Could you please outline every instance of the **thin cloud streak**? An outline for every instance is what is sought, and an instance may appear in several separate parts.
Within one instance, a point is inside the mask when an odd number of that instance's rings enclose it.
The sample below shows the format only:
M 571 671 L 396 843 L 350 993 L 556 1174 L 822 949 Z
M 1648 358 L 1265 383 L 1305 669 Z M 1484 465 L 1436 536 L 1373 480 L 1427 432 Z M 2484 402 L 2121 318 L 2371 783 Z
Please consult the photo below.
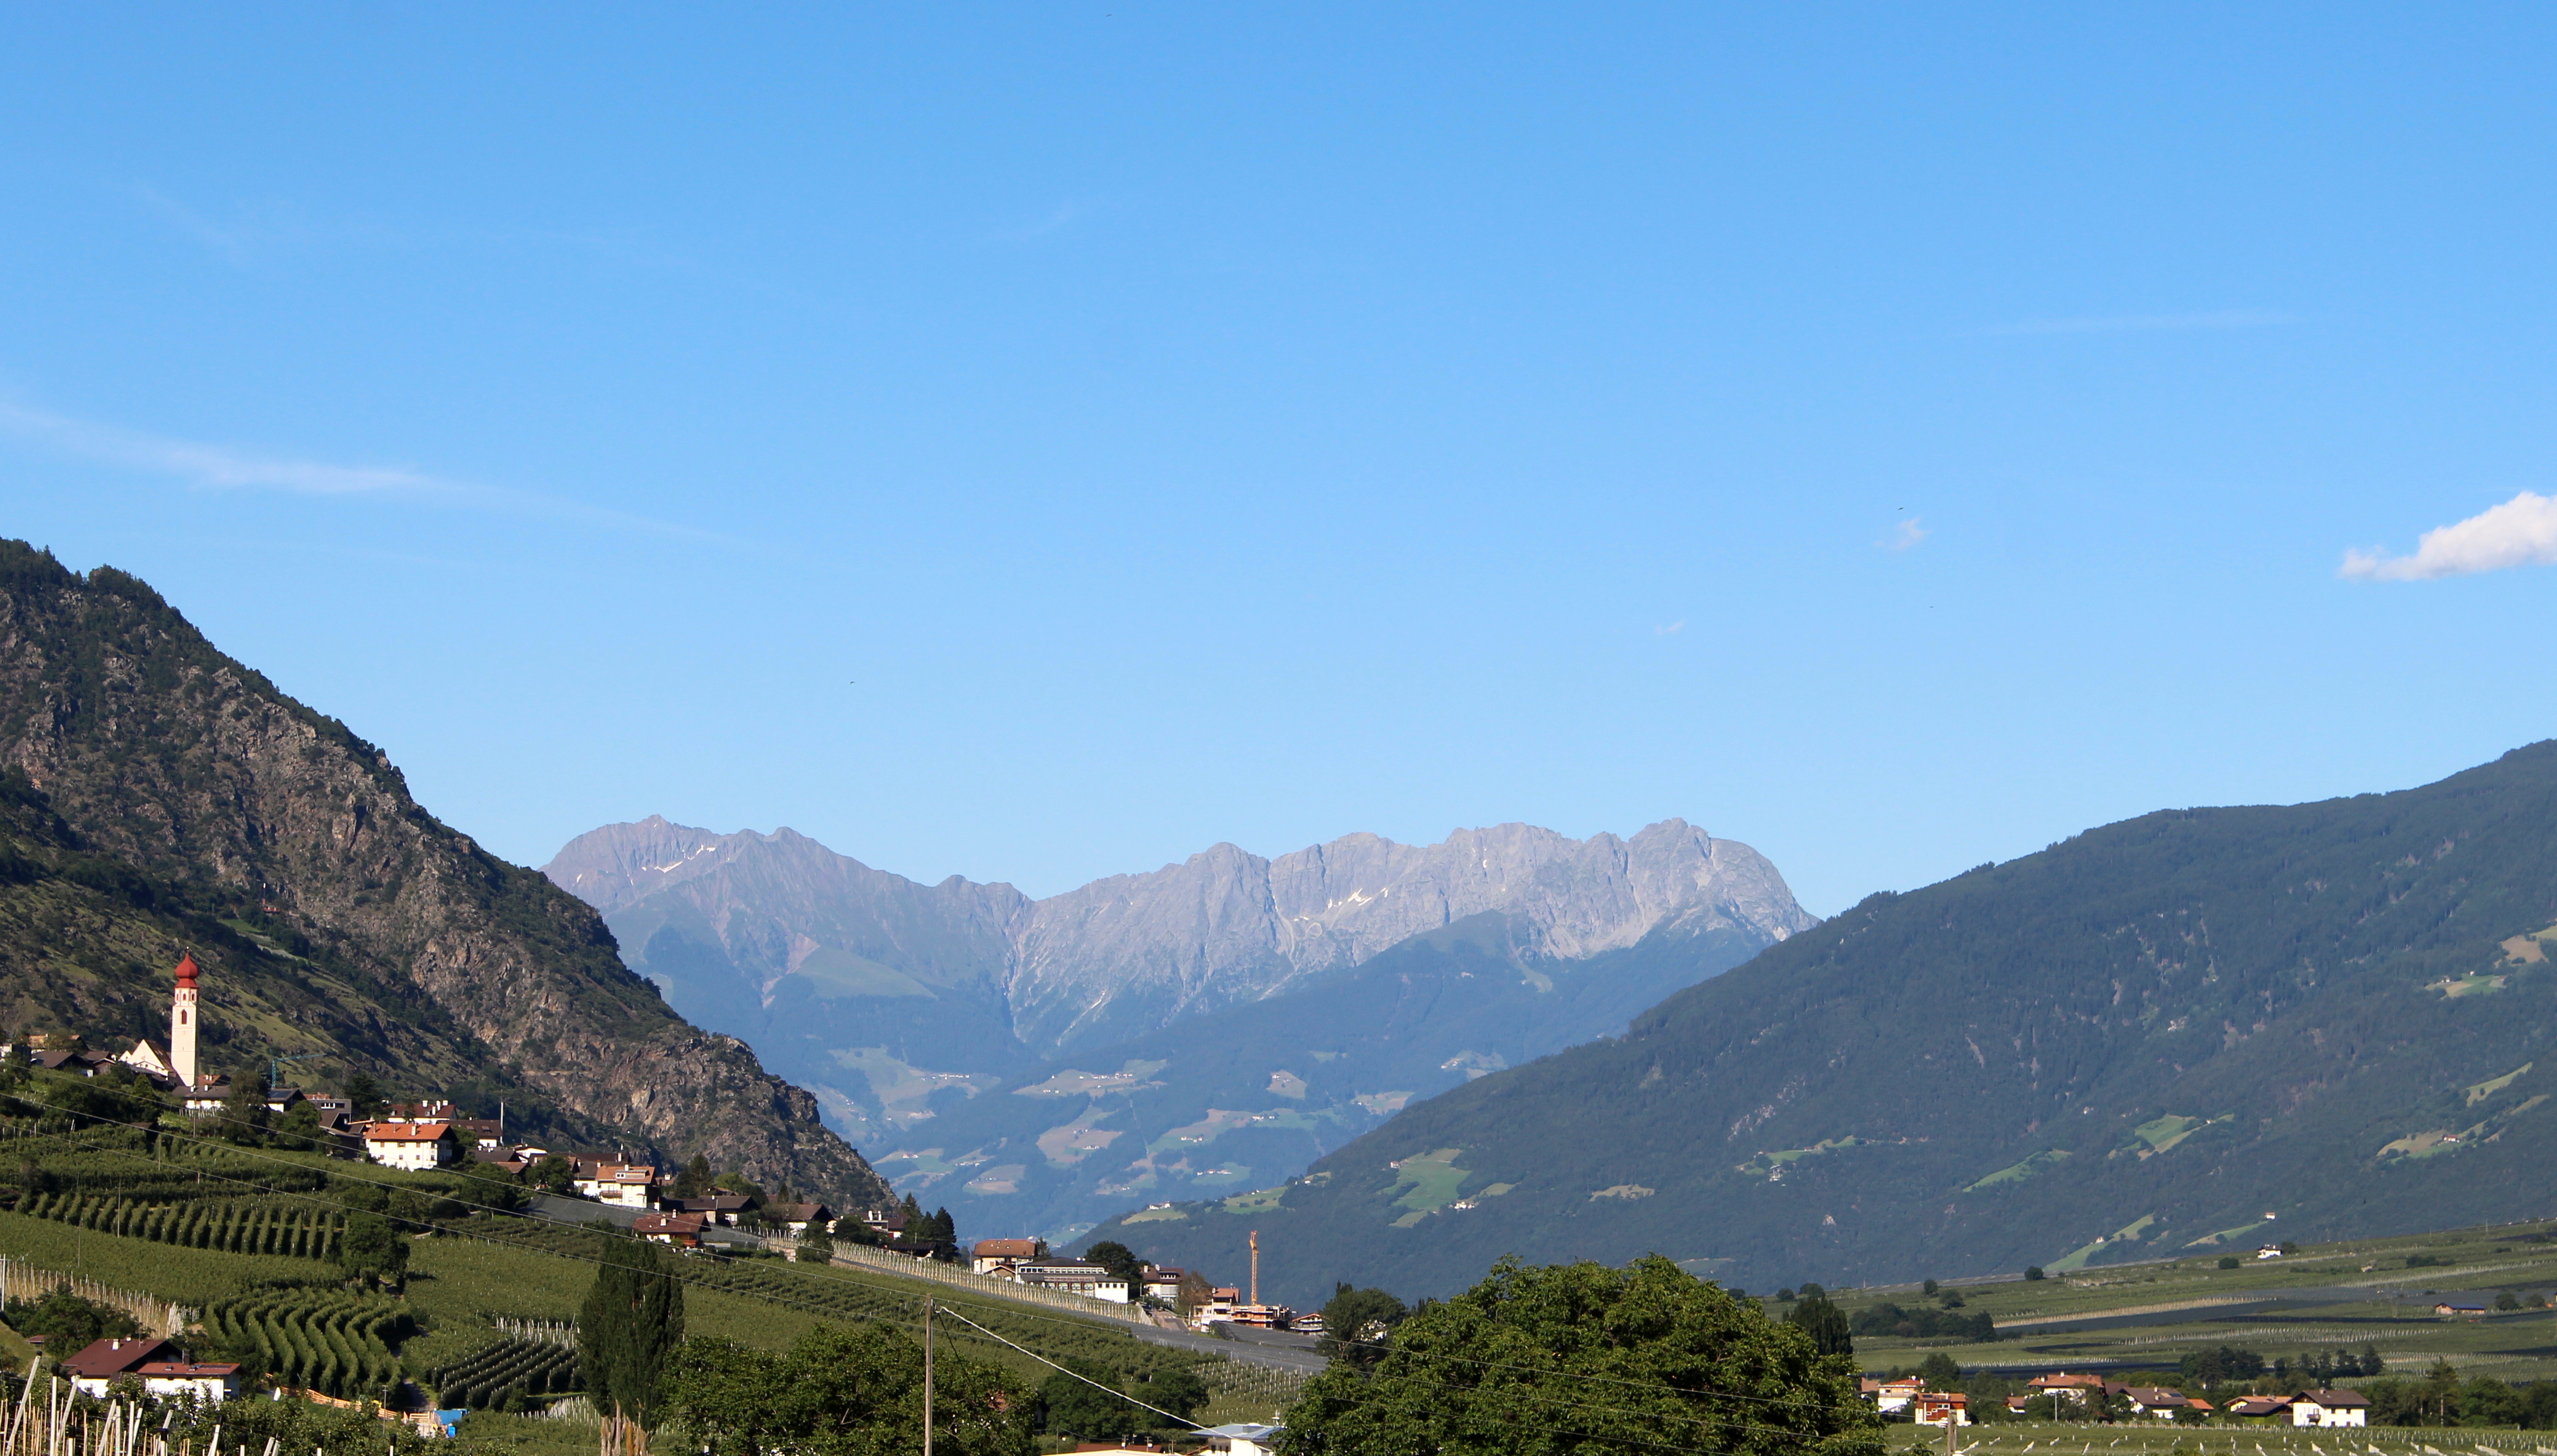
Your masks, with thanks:
M 2413 556 L 2389 557 L 2381 551 L 2347 550 L 2338 575 L 2350 581 L 2416 581 L 2475 574 L 2523 566 L 2557 563 L 2557 498 L 2524 490 L 2505 502 L 2471 517 L 2423 533 Z
M 2060 334 L 2243 329 L 2281 326 L 2302 322 L 2298 316 L 2269 310 L 2244 309 L 2176 315 L 2070 318 L 2032 321 L 1985 331 L 1998 335 Z
M 1879 544 L 1886 549 L 1896 552 L 1904 552 L 1914 548 L 1933 533 L 1920 524 L 1919 518 L 1912 517 L 1896 523 L 1892 536 Z
M 226 446 L 173 439 L 71 419 L 0 399 L 0 435 L 13 436 L 72 458 L 174 477 L 202 490 L 263 489 L 316 497 L 377 497 L 507 514 L 576 521 L 656 535 L 742 546 L 738 538 L 562 498 L 448 478 L 402 465 L 349 465 L 242 451 Z

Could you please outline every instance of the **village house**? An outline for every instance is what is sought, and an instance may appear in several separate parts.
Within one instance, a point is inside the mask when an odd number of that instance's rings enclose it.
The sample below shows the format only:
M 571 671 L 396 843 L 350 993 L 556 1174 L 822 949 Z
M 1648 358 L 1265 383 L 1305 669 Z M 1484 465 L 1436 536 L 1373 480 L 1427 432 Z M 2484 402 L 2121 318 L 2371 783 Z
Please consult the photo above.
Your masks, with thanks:
M 632 1225 L 633 1232 L 644 1239 L 686 1249 L 699 1248 L 705 1223 L 704 1217 L 697 1214 L 659 1212 L 640 1216 Z
M 456 1120 L 459 1111 L 449 1099 L 419 1102 L 395 1103 L 388 1105 L 386 1116 L 395 1120 L 418 1122 L 441 1122 L 450 1124 Z
M 270 1113 L 279 1115 L 285 1113 L 294 1105 L 306 1100 L 305 1094 L 299 1089 L 291 1086 L 269 1087 L 266 1100 Z
M 1959 1391 L 1921 1390 L 1913 1400 L 1913 1418 L 1917 1424 L 1934 1425 L 1968 1425 L 1970 1421 L 1967 1410 L 1967 1394 Z
M 171 1341 L 155 1338 L 100 1339 L 61 1361 L 60 1370 L 68 1376 L 75 1390 L 98 1399 L 106 1396 L 109 1384 L 120 1376 L 135 1374 L 144 1364 L 173 1360 L 181 1353 Z
M 1012 1278 L 1020 1263 L 1038 1260 L 1046 1257 L 1047 1251 L 1044 1241 L 1032 1238 L 980 1240 L 971 1251 L 971 1268 L 977 1274 Z
M 1142 1273 L 1142 1293 L 1144 1298 L 1168 1304 L 1176 1303 L 1184 1271 L 1180 1268 L 1148 1264 L 1144 1266 Z
M 1122 1304 L 1131 1302 L 1132 1291 L 1129 1282 L 1101 1265 L 1085 1260 L 1068 1258 L 1025 1261 L 1017 1266 L 1014 1277 L 1021 1284 L 1050 1288 Z
M 646 1164 L 611 1163 L 579 1159 L 573 1185 L 579 1194 L 612 1206 L 646 1209 L 655 1208 L 659 1177 L 656 1169 Z
M 108 1059 L 91 1056 L 74 1051 L 49 1048 L 36 1050 L 31 1057 L 34 1064 L 46 1070 L 66 1073 L 92 1078 L 107 1064 Z
M 763 1221 L 794 1238 L 804 1238 L 812 1226 L 823 1232 L 830 1232 L 834 1219 L 832 1212 L 823 1203 L 804 1202 L 798 1203 L 769 1205 L 763 1209 Z
M 2123 1392 L 2130 1401 L 2134 1414 L 2159 1419 L 2173 1419 L 2177 1413 L 2194 1408 L 2195 1402 L 2178 1391 L 2157 1388 L 2129 1387 Z
M 2433 1312 L 2439 1316 L 2454 1318 L 2483 1318 L 2488 1312 L 2488 1306 L 2480 1303 L 2465 1303 L 2441 1302 L 2433 1306 Z
M 2071 1398 L 2084 1405 L 2091 1401 L 2100 1405 L 2116 1389 L 2098 1376 L 2085 1374 L 2055 1373 L 2028 1381 L 2028 1388 L 2032 1394 Z
M 726 1227 L 734 1227 L 756 1206 L 750 1195 L 725 1193 L 699 1197 L 661 1199 L 660 1207 L 667 1211 L 700 1215 L 710 1224 Z
M 237 1364 L 171 1361 L 145 1363 L 134 1372 L 141 1379 L 146 1395 L 164 1398 L 192 1395 L 197 1401 L 209 1403 L 234 1398 L 240 1393 L 240 1368 Z
M 449 1125 L 437 1122 L 384 1121 L 368 1124 L 362 1131 L 364 1152 L 368 1159 L 383 1166 L 412 1170 L 430 1170 L 454 1161 L 456 1149 Z
M 182 1106 L 187 1113 L 200 1115 L 218 1114 L 225 1108 L 232 1086 L 229 1074 L 212 1074 L 201 1077 L 182 1098 Z
M 2286 1397 L 2265 1395 L 2242 1397 L 2229 1403 L 2226 1408 L 2226 1415 L 2241 1418 L 2259 1418 L 2271 1415 L 2286 1408 L 2288 1402 Z
M 2318 1390 L 2302 1391 L 2288 1397 L 2277 1409 L 2286 1408 L 2295 1427 L 2366 1427 L 2369 1401 L 2358 1392 L 2347 1390 Z
M 503 1139 L 503 1125 L 498 1120 L 479 1118 L 455 1118 L 450 1121 L 457 1137 L 466 1148 L 486 1149 L 500 1149 Z
M 1879 1413 L 1889 1417 L 1907 1409 L 1925 1389 L 1923 1381 L 1913 1377 L 1881 1380 L 1866 1378 L 1861 1383 L 1861 1390 L 1864 1396 L 1874 1402 Z

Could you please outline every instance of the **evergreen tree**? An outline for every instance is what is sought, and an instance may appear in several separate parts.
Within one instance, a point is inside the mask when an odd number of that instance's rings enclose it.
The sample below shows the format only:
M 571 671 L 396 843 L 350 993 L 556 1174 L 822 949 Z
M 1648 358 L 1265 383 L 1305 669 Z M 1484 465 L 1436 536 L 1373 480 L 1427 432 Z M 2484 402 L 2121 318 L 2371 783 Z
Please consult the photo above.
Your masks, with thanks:
M 1807 1292 L 1786 1316 L 1788 1322 L 1810 1335 L 1817 1352 L 1824 1356 L 1848 1356 L 1852 1354 L 1852 1342 L 1848 1317 L 1822 1292 Z M 1807 1291 L 1818 1291 L 1818 1285 L 1805 1285 Z
M 268 1103 L 269 1084 L 263 1069 L 235 1073 L 220 1116 L 220 1134 L 228 1140 L 245 1145 L 260 1145 L 266 1141 L 270 1119 Z
M 682 1286 L 669 1260 L 656 1245 L 623 1236 L 617 1231 L 599 1231 L 600 1259 L 595 1281 L 581 1308 L 579 1331 L 581 1361 L 586 1389 L 599 1411 L 636 1418 L 643 1426 L 654 1424 L 661 1394 L 661 1381 L 667 1359 L 683 1340 L 685 1318 Z
M 707 1154 L 696 1154 L 677 1175 L 673 1189 L 674 1197 L 689 1198 L 705 1196 L 712 1185 L 714 1176 Z

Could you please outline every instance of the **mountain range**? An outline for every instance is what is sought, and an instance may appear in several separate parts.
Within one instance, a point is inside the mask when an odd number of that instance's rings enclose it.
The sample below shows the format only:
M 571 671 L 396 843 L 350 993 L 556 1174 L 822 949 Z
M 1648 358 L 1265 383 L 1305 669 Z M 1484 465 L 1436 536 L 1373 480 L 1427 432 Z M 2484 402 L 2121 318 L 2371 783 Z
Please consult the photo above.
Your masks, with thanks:
M 2539 743 L 2427 787 L 2309 804 L 2155 812 L 1906 894 L 1880 894 L 1638 1014 L 1627 1032 L 1491 1074 L 1412 1107 L 1288 1180 L 1225 1197 L 1137 1210 L 1094 1231 L 1161 1261 L 1231 1272 L 1258 1230 L 1265 1291 L 1306 1306 L 1344 1279 L 1425 1296 L 1463 1287 L 1497 1257 L 1621 1261 L 1654 1250 L 1736 1284 L 1890 1281 L 2040 1265 L 2056 1269 L 2260 1242 L 2369 1237 L 2546 1214 L 2557 1185 L 2557 743 Z
M 1224 844 L 1148 873 L 1113 876 L 1044 900 L 955 876 L 928 886 L 867 866 L 793 832 L 719 834 L 652 819 L 595 830 L 569 843 L 544 871 L 604 913 L 630 963 L 691 1019 L 751 1041 L 769 1065 L 815 1090 L 835 1126 L 860 1140 L 901 1188 L 950 1204 L 971 1230 L 1065 1235 L 1122 1209 L 1131 1197 L 1183 1196 L 1285 1175 L 1413 1099 L 1622 1026 L 1635 1009 L 1813 925 L 1764 857 L 1678 820 L 1582 841 L 1520 824 L 1460 832 L 1424 848 L 1361 834 L 1270 860 Z M 1658 941 L 1689 947 L 1685 959 L 1627 954 Z
M 166 1035 L 171 967 L 188 951 L 202 964 L 205 1069 L 267 1072 L 334 1083 L 363 1071 L 404 1096 L 451 1095 L 483 1112 L 504 1100 L 513 1128 L 569 1146 L 712 1162 L 862 1208 L 892 1196 L 873 1169 L 822 1122 L 813 1096 L 764 1071 L 743 1041 L 689 1024 L 621 964 L 602 918 L 533 870 L 501 860 L 419 806 L 386 754 L 218 650 L 144 582 L 108 567 L 77 575 L 25 542 L 0 541 L 0 1012 L 9 1029 L 82 1034 L 96 1043 Z

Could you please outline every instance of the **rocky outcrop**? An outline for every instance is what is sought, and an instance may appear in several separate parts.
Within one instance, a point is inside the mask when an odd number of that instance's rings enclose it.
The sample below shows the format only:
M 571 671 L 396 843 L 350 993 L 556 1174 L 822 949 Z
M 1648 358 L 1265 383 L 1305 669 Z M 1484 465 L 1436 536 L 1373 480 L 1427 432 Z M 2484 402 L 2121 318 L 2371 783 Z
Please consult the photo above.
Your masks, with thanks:
M 390 1003 L 422 995 L 503 1072 L 575 1114 L 674 1157 L 707 1151 L 714 1161 L 859 1205 L 884 1197 L 884 1186 L 855 1151 L 819 1124 L 815 1099 L 765 1072 L 744 1043 L 688 1025 L 618 960 L 614 940 L 597 913 L 532 870 L 502 862 L 417 805 L 386 755 L 216 650 L 147 585 L 106 567 L 80 578 L 23 543 L 0 543 L 0 760 L 22 769 L 84 841 L 201 900 L 291 925 Z
M 1583 842 L 1524 824 L 1458 831 L 1439 844 L 1416 848 L 1363 833 L 1267 860 L 1225 844 L 1149 874 L 1112 877 L 1034 904 L 1019 927 L 1008 988 L 1024 1039 L 1060 1045 L 1139 1034 L 1186 1014 L 1264 998 L 1324 971 L 1355 965 L 1398 943 L 1479 913 L 1501 912 L 1526 922 L 1528 953 L 1577 959 L 1632 945 L 1663 925 L 1744 929 L 1772 942 L 1812 926 L 1773 865 L 1747 846 L 1713 838 L 1681 820 L 1670 820 L 1626 840 L 1604 833 Z
M 922 1008 L 879 1001 L 919 1001 L 967 1018 L 967 1038 L 983 1041 L 987 1008 L 998 1005 L 1022 1050 L 1035 1054 L 1138 1036 L 1189 1015 L 1264 998 L 1421 934 L 1488 911 L 1516 917 L 1524 927 L 1524 954 L 1579 959 L 1630 946 L 1659 929 L 1729 930 L 1772 944 L 1817 923 L 1794 900 L 1776 867 L 1748 847 L 1672 819 L 1626 839 L 1604 834 L 1582 841 L 1523 824 L 1457 832 L 1436 846 L 1411 847 L 1363 833 L 1268 860 L 1226 844 L 1149 873 L 1114 876 L 1044 900 L 954 876 L 930 887 L 859 863 L 791 831 L 722 835 L 654 819 L 594 830 L 567 845 L 544 872 L 609 916 L 641 969 L 666 983 L 693 1016 L 764 1032 L 757 1018 L 801 977 L 828 1005 L 792 1011 L 794 1028 L 845 1021 L 830 1050 L 899 1041 L 870 1027 L 881 1016 L 905 1026 Z M 955 1067 L 956 1051 L 899 1044 L 898 1055 L 923 1066 Z

